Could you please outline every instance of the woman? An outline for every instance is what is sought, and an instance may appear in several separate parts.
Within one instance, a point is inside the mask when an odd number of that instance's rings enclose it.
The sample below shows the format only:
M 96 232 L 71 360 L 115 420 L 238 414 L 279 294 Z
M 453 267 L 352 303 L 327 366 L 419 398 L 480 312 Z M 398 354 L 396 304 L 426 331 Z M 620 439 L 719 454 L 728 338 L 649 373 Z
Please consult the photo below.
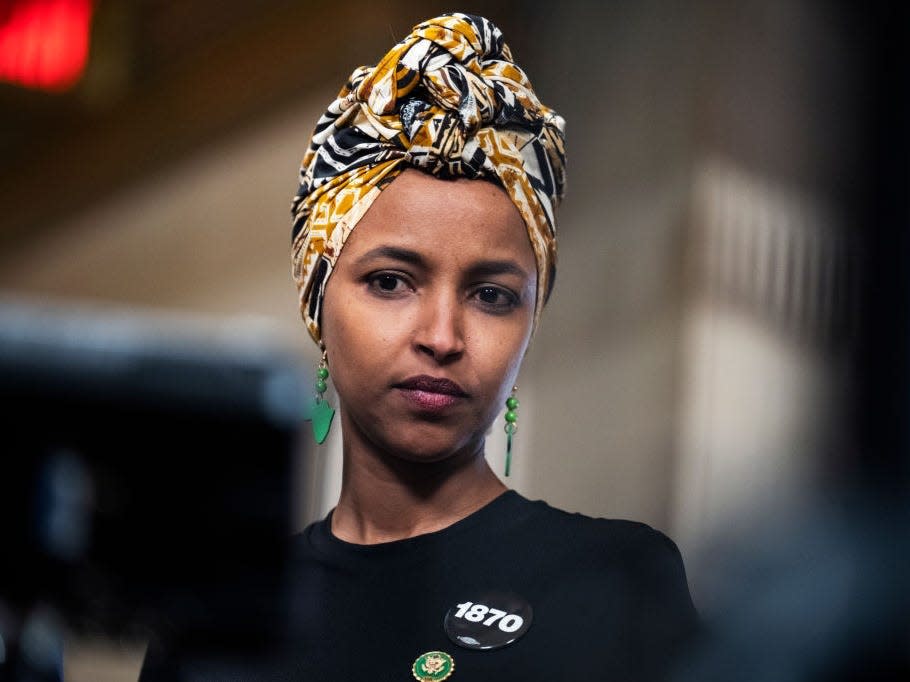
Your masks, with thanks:
M 333 411 L 323 396 L 330 381 L 337 391 L 344 452 L 343 488 L 335 510 L 296 539 L 291 648 L 262 666 L 248 662 L 231 668 L 232 679 L 454 680 L 650 680 L 660 678 L 695 626 L 680 556 L 670 540 L 640 523 L 591 519 L 532 502 L 505 488 L 484 460 L 484 436 L 505 404 L 510 439 L 521 410 L 511 391 L 555 275 L 555 208 L 563 192 L 563 120 L 537 100 L 524 73 L 515 65 L 498 29 L 483 18 L 455 13 L 420 24 L 376 66 L 358 69 L 318 124 L 302 166 L 300 188 L 294 203 L 293 264 L 305 323 L 323 351 L 313 421 L 318 441 L 325 437 Z

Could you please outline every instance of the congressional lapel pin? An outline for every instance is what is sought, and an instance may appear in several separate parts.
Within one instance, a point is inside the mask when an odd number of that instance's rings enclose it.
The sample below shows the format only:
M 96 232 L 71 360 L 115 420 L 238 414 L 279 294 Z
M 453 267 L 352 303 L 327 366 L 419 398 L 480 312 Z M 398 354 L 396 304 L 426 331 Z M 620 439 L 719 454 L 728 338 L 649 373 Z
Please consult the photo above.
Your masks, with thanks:
M 530 627 L 533 619 L 532 608 L 526 600 L 515 594 L 503 592 L 489 592 L 471 596 L 450 608 L 445 617 L 444 626 L 447 635 L 453 642 L 462 647 L 477 650 L 495 650 L 512 644 L 524 635 Z
M 438 682 L 449 678 L 453 674 L 455 666 L 454 659 L 450 655 L 445 652 L 439 651 L 431 651 L 423 654 L 416 659 L 412 666 L 412 671 L 413 675 L 418 682 Z

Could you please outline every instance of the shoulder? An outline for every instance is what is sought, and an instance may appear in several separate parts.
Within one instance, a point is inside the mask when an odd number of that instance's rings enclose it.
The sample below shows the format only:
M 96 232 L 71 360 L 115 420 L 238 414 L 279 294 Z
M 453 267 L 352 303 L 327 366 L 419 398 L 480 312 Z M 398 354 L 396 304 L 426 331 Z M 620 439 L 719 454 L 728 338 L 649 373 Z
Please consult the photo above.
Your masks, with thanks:
M 679 551 L 675 543 L 664 533 L 644 523 L 630 520 L 591 517 L 580 513 L 561 510 L 543 501 L 526 501 L 530 511 L 529 517 L 541 532 L 561 538 L 569 543 L 583 546 L 590 545 L 601 550 L 610 549 L 633 555 L 679 556 Z
M 609 574 L 639 588 L 660 591 L 676 591 L 688 597 L 688 585 L 681 554 L 676 544 L 665 534 L 644 523 L 629 520 L 596 518 L 555 508 L 542 501 L 528 501 L 527 527 L 530 535 L 536 538 L 540 546 L 546 548 L 546 554 L 566 568 L 574 566 L 584 571 L 593 571 Z

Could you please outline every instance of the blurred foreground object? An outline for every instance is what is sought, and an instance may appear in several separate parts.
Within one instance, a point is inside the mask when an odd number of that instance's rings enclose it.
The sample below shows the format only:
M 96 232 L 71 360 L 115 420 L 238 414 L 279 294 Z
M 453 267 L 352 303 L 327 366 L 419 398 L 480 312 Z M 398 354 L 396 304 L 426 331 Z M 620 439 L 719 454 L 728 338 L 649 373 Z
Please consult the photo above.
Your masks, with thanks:
M 851 399 L 843 424 L 832 424 L 839 437 L 819 449 L 819 473 L 813 485 L 783 504 L 780 496 L 763 498 L 726 525 L 722 540 L 700 558 L 711 596 L 702 603 L 708 626 L 705 639 L 676 679 L 682 682 L 710 682 L 735 679 L 739 682 L 887 682 L 910 679 L 910 532 L 910 239 L 910 204 L 906 190 L 910 183 L 910 46 L 910 9 L 906 4 L 886 2 L 845 7 L 857 49 L 855 60 L 860 86 L 853 91 L 857 114 L 846 121 L 846 128 L 854 133 L 860 149 L 848 171 L 851 182 L 841 202 L 860 266 L 858 339 L 851 359 Z
M 166 335 L 156 318 L 31 308 L 14 304 L 0 304 L 0 401 L 4 415 L 3 470 L 0 476 L 0 539 L 5 559 L 0 566 L 0 679 L 57 679 L 63 626 L 85 634 L 175 637 L 205 646 L 254 645 L 263 638 L 280 634 L 283 623 L 281 589 L 287 539 L 292 525 L 291 491 L 299 418 L 309 387 L 295 360 L 273 348 L 213 338 Z
M 888 682 L 910 679 L 910 597 L 906 590 L 910 541 L 907 531 L 910 507 L 893 507 L 877 498 L 858 496 L 852 499 L 807 501 L 785 511 L 766 511 L 762 523 L 739 529 L 701 558 L 715 569 L 704 571 L 714 590 L 703 612 L 709 626 L 702 646 L 693 652 L 676 682 L 711 682 L 734 679 L 744 682 Z

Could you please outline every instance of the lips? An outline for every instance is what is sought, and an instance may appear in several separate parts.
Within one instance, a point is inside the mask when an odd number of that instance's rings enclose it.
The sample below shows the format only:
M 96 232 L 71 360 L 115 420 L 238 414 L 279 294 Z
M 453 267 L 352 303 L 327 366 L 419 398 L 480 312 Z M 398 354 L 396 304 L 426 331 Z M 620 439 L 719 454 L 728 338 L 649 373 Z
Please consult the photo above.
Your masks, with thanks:
M 437 378 L 426 375 L 412 377 L 394 386 L 406 390 L 414 390 L 460 397 L 467 397 L 468 394 L 456 382 L 443 378 Z
M 406 400 L 421 411 L 430 412 L 439 412 L 454 405 L 468 397 L 464 389 L 452 380 L 424 375 L 409 378 L 404 381 L 394 385 Z

